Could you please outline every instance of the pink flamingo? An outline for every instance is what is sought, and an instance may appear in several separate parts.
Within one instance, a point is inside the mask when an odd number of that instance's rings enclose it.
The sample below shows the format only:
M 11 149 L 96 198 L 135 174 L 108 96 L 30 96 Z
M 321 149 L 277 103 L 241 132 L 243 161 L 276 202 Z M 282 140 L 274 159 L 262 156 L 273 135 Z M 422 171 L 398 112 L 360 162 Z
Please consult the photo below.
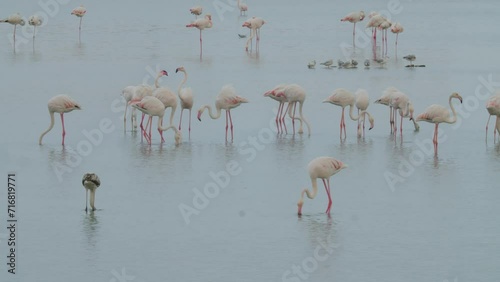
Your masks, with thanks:
M 397 53 L 398 39 L 398 35 L 404 31 L 404 29 L 402 25 L 398 22 L 396 22 L 393 26 L 392 24 L 391 31 L 392 33 L 396 34 L 395 47 L 395 56 L 397 59 Z
M 352 12 L 350 13 L 340 20 L 341 21 L 349 21 L 349 22 L 354 24 L 353 31 L 353 48 L 355 48 L 355 27 L 357 22 L 361 21 L 365 18 L 365 14 L 364 11 L 360 11 L 358 12 Z
M 438 141 L 438 127 L 439 123 L 447 123 L 452 124 L 456 122 L 457 116 L 454 108 L 451 102 L 453 98 L 458 99 L 462 104 L 462 97 L 458 93 L 454 92 L 449 97 L 449 105 L 451 109 L 453 117 L 450 117 L 450 113 L 448 109 L 440 105 L 434 104 L 430 106 L 421 114 L 416 117 L 416 122 L 423 121 L 435 124 L 434 137 L 433 139 L 435 155 L 437 155 Z
M 410 100 L 408 96 L 402 92 L 398 91 L 394 92 L 391 99 L 390 104 L 393 110 L 394 124 L 393 122 L 394 128 L 394 133 L 396 136 L 397 128 L 397 120 L 395 119 L 397 111 L 399 111 L 401 119 L 400 126 L 400 133 L 402 137 L 402 131 L 403 117 L 408 116 L 409 116 L 409 108 Z
M 500 93 L 497 93 L 489 98 L 486 104 L 486 108 L 489 114 L 489 117 L 486 126 L 486 139 L 487 141 L 487 136 L 488 126 L 491 116 L 494 115 L 496 116 L 496 128 L 494 131 L 494 142 L 496 142 L 496 136 L 497 130 L 500 136 L 500 118 L 499 120 L 500 112 Z
M 366 111 L 369 105 L 369 96 L 366 90 L 362 89 L 358 89 L 355 94 L 356 98 L 355 103 L 355 105 L 358 110 L 358 116 L 360 116 L 360 112 L 365 112 L 366 114 Z M 358 137 L 364 136 L 365 132 L 365 119 L 363 114 L 362 125 L 361 127 L 361 121 L 362 120 L 358 119 Z M 362 126 L 362 130 L 361 132 L 361 128 Z
M 264 96 L 272 98 L 274 100 L 278 101 L 279 103 L 278 109 L 276 117 L 276 123 L 278 134 L 283 133 L 283 126 L 286 134 L 287 132 L 286 124 L 284 120 L 286 115 L 286 112 L 282 111 L 284 110 L 284 104 L 287 103 L 287 98 L 283 95 L 277 96 L 276 93 L 280 92 L 280 90 L 285 88 L 287 84 L 279 84 L 273 89 L 266 92 L 265 92 Z M 291 119 L 292 117 L 292 107 L 288 107 L 288 113 L 290 117 Z M 302 120 L 299 117 L 295 117 L 295 119 L 299 119 L 302 124 Z
M 191 123 L 191 112 L 193 105 L 193 93 L 191 88 L 189 87 L 182 88 L 182 87 L 185 83 L 187 80 L 187 73 L 184 67 L 183 66 L 176 68 L 176 73 L 179 72 L 183 72 L 184 74 L 184 78 L 180 84 L 178 88 L 178 94 L 181 104 L 181 109 L 179 125 L 179 130 L 181 130 L 182 116 L 183 110 L 185 109 L 189 110 L 189 137 L 190 139 Z
M 83 17 L 86 13 L 87 12 L 85 7 L 82 5 L 80 5 L 80 6 L 72 10 L 71 15 L 74 15 L 80 18 L 79 29 L 79 41 L 81 41 L 81 26 Z
M 139 102 L 131 105 L 135 108 L 139 110 L 145 114 L 149 115 L 149 118 L 145 130 L 143 130 L 145 138 L 150 146 L 152 142 L 152 139 L 151 133 L 148 135 L 147 132 L 147 126 L 149 125 L 150 129 L 149 131 L 151 132 L 152 122 L 153 115 L 158 117 L 158 132 L 162 135 L 163 131 L 166 131 L 172 128 L 175 132 L 174 138 L 176 146 L 181 143 L 182 137 L 181 132 L 173 125 L 164 128 L 162 125 L 163 117 L 165 110 L 164 104 L 157 98 L 153 96 L 146 96 Z M 163 137 L 161 142 L 164 142 Z
M 5 22 L 14 25 L 13 39 L 14 49 L 15 52 L 15 48 L 16 44 L 15 45 L 16 37 L 16 31 L 17 25 L 25 26 L 25 22 L 21 15 L 18 13 L 16 13 L 11 15 L 6 19 L 0 20 L 0 22 Z
M 256 17 L 252 17 L 252 18 L 248 20 L 243 23 L 242 27 L 246 27 L 250 29 L 250 36 L 247 41 L 245 48 L 247 52 L 248 50 L 248 46 L 252 41 L 254 36 L 256 36 L 256 49 L 257 53 L 259 51 L 260 35 L 260 29 L 266 22 L 262 18 Z
M 196 19 L 198 18 L 196 17 L 202 14 L 202 10 L 203 10 L 202 6 L 195 6 L 191 8 L 190 9 L 190 13 L 194 15 L 195 15 Z
M 367 24 L 366 27 L 367 28 L 372 28 L 372 32 L 373 38 L 372 45 L 374 60 L 376 60 L 376 32 L 378 27 L 386 20 L 384 17 L 377 13 L 371 13 L 369 17 L 370 17 L 370 19 Z
M 48 129 L 42 133 L 39 139 L 39 145 L 42 145 L 42 140 L 45 134 L 47 134 L 53 128 L 54 124 L 54 113 L 59 113 L 61 118 L 62 128 L 62 145 L 64 146 L 65 135 L 66 135 L 64 123 L 64 113 L 70 112 L 74 110 L 81 110 L 81 106 L 75 101 L 70 97 L 66 95 L 58 95 L 51 98 L 48 102 L 48 108 L 50 116 L 50 125 Z
M 248 9 L 248 8 L 247 4 L 239 2 L 241 1 L 239 0 L 237 0 L 237 4 L 240 11 L 240 16 L 245 15 L 246 15 L 246 13 Z
M 173 120 L 177 105 L 177 97 L 174 92 L 167 87 L 157 87 L 160 85 L 156 84 L 157 88 L 153 91 L 152 95 L 160 100 L 164 105 L 165 109 L 170 107 L 171 108 L 171 112 L 170 116 L 169 125 L 173 125 Z M 163 143 L 164 141 L 163 134 L 163 130 L 160 133 L 162 141 Z M 168 75 L 165 71 L 165 76 L 169 76 Z M 141 125 L 142 127 L 142 123 L 141 121 Z M 150 134 L 151 136 L 151 131 Z
M 194 27 L 200 30 L 200 60 L 202 57 L 202 30 L 204 30 L 206 28 L 211 28 L 213 24 L 212 23 L 212 19 L 210 14 L 206 14 L 204 18 L 195 20 L 195 21 L 190 24 L 186 25 L 186 27 Z
M 209 105 L 205 105 L 201 107 L 198 111 L 197 119 L 201 122 L 201 116 L 205 109 L 208 109 L 209 115 L 212 119 L 218 119 L 221 115 L 221 110 L 226 110 L 226 141 L 227 143 L 228 123 L 229 118 L 231 133 L 231 142 L 233 139 L 233 126 L 231 114 L 231 109 L 235 108 L 244 103 L 248 103 L 248 99 L 236 95 L 236 89 L 231 85 L 224 85 L 220 93 L 217 97 L 215 103 L 216 114 L 214 115 L 212 111 L 212 107 Z
M 293 134 L 295 134 L 295 127 L 294 125 L 296 117 L 295 116 L 295 112 L 297 103 L 300 103 L 299 108 L 300 126 L 298 131 L 299 135 L 303 133 L 303 127 L 302 125 L 303 121 L 306 125 L 308 130 L 308 137 L 311 134 L 310 125 L 303 115 L 303 110 L 302 112 L 304 102 L 306 97 L 306 93 L 304 89 L 300 85 L 296 84 L 291 84 L 282 88 L 275 90 L 275 95 L 278 97 L 285 97 L 288 104 L 287 108 L 285 113 L 290 111 L 292 106 L 293 106 L 292 120 Z
M 343 169 L 349 167 L 341 161 L 331 157 L 318 157 L 313 160 L 309 163 L 308 168 L 309 173 L 312 184 L 312 193 L 306 188 L 301 192 L 301 196 L 297 204 L 298 206 L 298 213 L 299 217 L 302 214 L 302 210 L 304 194 L 306 194 L 309 199 L 313 199 L 316 197 L 318 190 L 317 183 L 317 179 L 320 178 L 322 179 L 328 198 L 328 206 L 326 212 L 329 215 L 332 204 L 331 194 L 330 187 L 330 177 L 334 175 Z
M 342 114 L 340 122 L 340 137 L 342 140 L 342 132 L 344 132 L 344 140 L 346 137 L 346 133 L 345 120 L 344 113 L 345 107 L 349 106 L 350 107 L 349 111 L 349 115 L 351 119 L 356 121 L 359 120 L 360 116 L 364 115 L 365 113 L 369 116 L 369 120 L 371 124 L 369 130 L 373 129 L 374 124 L 374 120 L 368 112 L 363 111 L 356 117 L 353 116 L 353 109 L 355 102 L 355 96 L 351 93 L 345 89 L 340 88 L 335 90 L 334 90 L 333 94 L 328 97 L 323 103 L 330 103 L 342 107 Z
M 381 54 L 383 57 L 387 57 L 387 51 L 388 47 L 387 40 L 387 31 L 392 25 L 392 23 L 388 20 L 386 19 L 377 27 L 382 30 L 382 50 Z

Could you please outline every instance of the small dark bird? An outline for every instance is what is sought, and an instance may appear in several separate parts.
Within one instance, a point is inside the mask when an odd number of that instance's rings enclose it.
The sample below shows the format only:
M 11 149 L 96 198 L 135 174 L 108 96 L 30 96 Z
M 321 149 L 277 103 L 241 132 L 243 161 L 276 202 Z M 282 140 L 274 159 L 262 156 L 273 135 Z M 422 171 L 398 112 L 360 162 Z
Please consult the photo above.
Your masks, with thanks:
M 410 66 L 413 66 L 413 62 L 416 58 L 416 56 L 412 54 L 402 57 L 406 60 L 410 61 Z
M 320 65 L 324 65 L 325 67 L 330 68 L 333 64 L 333 60 L 331 59 L 322 63 L 320 63 Z
M 87 205 L 88 192 L 90 189 L 90 205 L 92 209 L 92 211 L 96 210 L 95 205 L 94 207 L 95 197 L 95 193 L 96 189 L 100 186 L 100 180 L 98 176 L 94 173 L 85 173 L 82 179 L 82 184 L 86 190 L 86 206 L 85 211 L 88 212 Z
M 364 62 L 364 66 L 367 67 L 371 66 L 370 65 L 370 60 L 366 59 Z
M 238 34 L 239 38 L 246 38 L 246 35 Z
M 308 68 L 310 69 L 314 69 L 316 64 L 316 62 L 314 59 L 312 62 L 311 60 L 308 64 Z

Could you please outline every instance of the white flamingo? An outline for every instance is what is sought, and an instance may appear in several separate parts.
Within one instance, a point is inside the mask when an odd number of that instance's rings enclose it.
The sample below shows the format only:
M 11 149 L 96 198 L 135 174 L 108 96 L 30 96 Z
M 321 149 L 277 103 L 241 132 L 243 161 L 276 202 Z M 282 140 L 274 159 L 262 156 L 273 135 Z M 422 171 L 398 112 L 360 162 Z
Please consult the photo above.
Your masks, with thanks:
M 2 20 L 0 20 L 0 22 L 5 22 L 14 25 L 13 40 L 14 50 L 15 52 L 15 48 L 16 44 L 15 45 L 16 39 L 16 31 L 17 25 L 25 26 L 25 22 L 21 15 L 18 13 L 16 13 L 11 15 L 7 18 Z
M 74 15 L 80 18 L 79 27 L 79 43 L 81 40 L 81 26 L 83 17 L 86 13 L 87 12 L 86 8 L 82 5 L 80 5 L 80 6 L 72 10 L 71 15 Z
M 64 113 L 70 112 L 74 110 L 81 110 L 81 106 L 74 100 L 70 97 L 66 95 L 58 95 L 51 98 L 48 102 L 48 107 L 50 118 L 50 125 L 48 129 L 42 133 L 39 139 L 39 145 L 42 145 L 42 140 L 45 134 L 52 130 L 54 123 L 54 113 L 59 113 L 61 118 L 62 128 L 62 144 L 64 147 L 65 135 L 66 135 L 64 123 Z
M 38 15 L 34 15 L 30 17 L 28 21 L 29 25 L 33 26 L 34 27 L 33 34 L 33 49 L 34 47 L 35 41 L 36 27 L 41 25 L 42 24 L 42 20 Z
M 87 212 L 88 210 L 87 205 L 88 193 L 90 190 L 90 202 L 91 210 L 94 211 L 96 210 L 95 205 L 95 192 L 98 187 L 100 187 L 101 182 L 98 176 L 94 173 L 85 173 L 82 179 L 82 184 L 84 187 L 86 191 L 86 206 L 85 211 Z
M 237 4 L 240 11 L 240 16 L 245 15 L 248 10 L 248 8 L 247 4 L 240 2 L 240 0 L 237 0 Z
M 278 97 L 282 96 L 286 98 L 288 105 L 285 113 L 292 109 L 291 108 L 293 105 L 292 120 L 293 134 L 295 134 L 295 125 L 294 127 L 295 119 L 295 113 L 297 101 L 300 104 L 299 107 L 300 126 L 298 131 L 299 135 L 303 133 L 302 122 L 306 123 L 308 131 L 308 137 L 311 134 L 310 125 L 303 115 L 303 105 L 306 97 L 306 93 L 304 89 L 300 85 L 296 84 L 290 84 L 283 88 L 275 90 L 275 95 Z
M 242 27 L 246 27 L 250 29 L 250 36 L 247 40 L 245 48 L 247 52 L 249 43 L 252 43 L 253 37 L 257 36 L 256 37 L 256 49 L 257 53 L 259 51 L 260 39 L 260 29 L 266 22 L 262 18 L 256 17 L 252 17 L 252 18 L 248 20 L 243 23 Z
M 180 100 L 181 108 L 179 127 L 178 129 L 181 130 L 182 118 L 183 110 L 186 109 L 189 111 L 189 137 L 190 139 L 191 123 L 191 112 L 193 105 L 193 93 L 191 87 L 186 87 L 182 88 L 182 86 L 186 83 L 188 75 L 184 67 L 183 66 L 176 68 L 176 73 L 179 72 L 183 72 L 184 74 L 184 78 L 178 87 L 178 95 Z

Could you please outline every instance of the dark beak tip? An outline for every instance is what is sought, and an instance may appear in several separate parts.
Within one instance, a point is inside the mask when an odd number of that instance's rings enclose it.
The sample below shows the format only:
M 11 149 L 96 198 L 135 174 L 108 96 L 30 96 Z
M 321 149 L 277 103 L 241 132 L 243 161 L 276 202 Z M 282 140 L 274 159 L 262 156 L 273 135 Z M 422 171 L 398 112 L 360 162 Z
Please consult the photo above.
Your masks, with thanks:
M 201 118 L 199 118 L 198 119 L 201 123 Z

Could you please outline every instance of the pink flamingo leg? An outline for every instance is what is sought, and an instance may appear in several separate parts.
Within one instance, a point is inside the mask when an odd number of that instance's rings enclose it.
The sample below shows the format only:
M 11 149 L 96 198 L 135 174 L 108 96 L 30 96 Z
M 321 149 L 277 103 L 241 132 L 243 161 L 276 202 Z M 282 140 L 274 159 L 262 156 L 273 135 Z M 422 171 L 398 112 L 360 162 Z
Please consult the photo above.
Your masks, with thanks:
M 395 57 L 397 60 L 397 51 L 398 41 L 398 37 L 399 33 L 396 34 L 395 50 Z
M 400 134 L 402 138 L 402 129 L 403 121 L 403 117 L 401 114 L 400 127 Z
M 356 23 L 354 23 L 353 32 L 353 49 L 355 49 L 355 29 Z
M 191 109 L 189 109 L 189 123 L 188 130 L 189 134 L 188 132 L 189 138 L 190 140 L 191 125 Z
M 200 60 L 202 57 L 202 31 L 200 28 Z
M 232 142 L 234 138 L 232 137 L 234 137 L 233 134 L 233 126 L 231 114 L 230 110 L 226 111 L 228 112 L 230 124 L 231 134 L 231 142 Z
M 285 134 L 287 134 L 287 130 L 285 121 L 285 117 L 289 110 L 290 105 L 291 106 L 290 102 L 289 102 L 285 111 L 284 112 L 282 108 L 282 112 L 281 121 L 283 125 L 285 130 Z
M 393 133 L 396 134 L 397 132 L 397 124 L 396 113 L 397 111 L 394 107 L 393 112 Z
M 62 113 L 60 114 L 62 125 L 62 144 L 64 147 L 65 135 L 66 135 L 64 123 L 64 113 Z
M 295 135 L 295 127 L 294 123 L 295 117 L 295 112 L 297 103 L 295 101 L 293 107 L 292 119 L 293 135 Z
M 280 102 L 278 108 L 276 118 L 275 120 L 277 128 L 277 133 L 280 134 L 280 117 L 281 109 L 283 104 L 284 103 Z
M 328 201 L 329 201 L 328 204 L 326 212 L 328 215 L 330 212 L 331 207 L 332 203 L 331 194 L 330 188 L 329 179 L 326 180 L 326 182 L 324 178 L 323 181 L 325 187 L 326 193 L 327 191 Z
M 486 125 L 486 140 L 487 142 L 487 137 L 488 125 L 490 121 L 491 116 L 490 114 Z M 494 136 L 495 136 L 496 130 L 495 128 L 494 132 Z
M 181 109 L 180 118 L 179 126 L 178 129 L 181 130 L 182 118 L 183 110 L 185 109 Z
M 227 141 L 228 126 L 228 110 L 226 110 L 226 128 L 225 126 L 226 133 L 225 137 L 226 135 L 226 143 Z
M 440 124 L 436 123 L 435 128 L 434 136 L 433 141 L 434 145 L 435 155 L 437 155 L 438 141 L 438 125 Z
M 393 113 L 392 106 L 390 106 L 390 119 L 391 135 L 393 132 L 394 126 L 394 122 Z

